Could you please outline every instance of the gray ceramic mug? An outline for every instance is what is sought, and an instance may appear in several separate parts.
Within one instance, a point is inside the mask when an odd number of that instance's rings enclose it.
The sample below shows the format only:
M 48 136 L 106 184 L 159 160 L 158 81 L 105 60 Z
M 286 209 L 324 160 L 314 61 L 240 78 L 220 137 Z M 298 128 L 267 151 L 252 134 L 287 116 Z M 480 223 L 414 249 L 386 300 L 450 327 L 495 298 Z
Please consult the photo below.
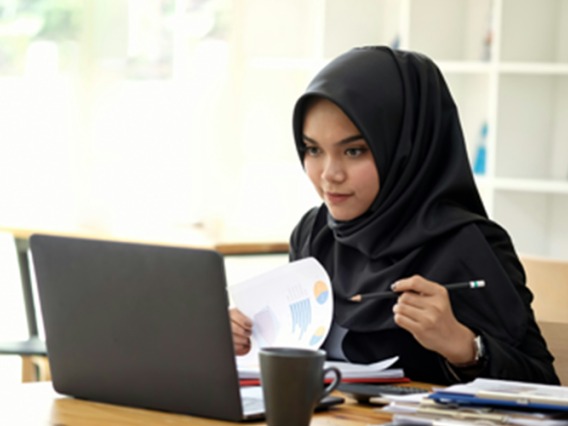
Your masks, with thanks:
M 341 381 L 341 372 L 335 367 L 323 368 L 327 353 L 323 350 L 318 350 L 272 347 L 259 350 L 259 358 L 261 373 L 261 382 L 263 391 L 267 424 L 271 426 L 308 426 L 315 408 L 320 400 L 334 390 Z M 324 386 L 324 377 L 329 373 L 333 373 L 334 377 L 330 385 Z

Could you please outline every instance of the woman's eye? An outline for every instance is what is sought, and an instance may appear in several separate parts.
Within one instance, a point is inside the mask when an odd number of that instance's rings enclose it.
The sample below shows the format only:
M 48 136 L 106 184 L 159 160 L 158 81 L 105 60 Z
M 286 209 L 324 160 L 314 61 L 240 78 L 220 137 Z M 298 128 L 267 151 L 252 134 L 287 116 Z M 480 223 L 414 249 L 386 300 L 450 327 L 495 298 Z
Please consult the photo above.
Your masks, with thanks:
M 320 151 L 319 148 L 312 146 L 306 146 L 305 149 L 305 153 L 310 156 L 314 156 L 318 155 Z
M 359 156 L 363 154 L 366 150 L 365 148 L 350 148 L 345 151 L 345 152 L 348 157 L 350 157 L 354 158 Z

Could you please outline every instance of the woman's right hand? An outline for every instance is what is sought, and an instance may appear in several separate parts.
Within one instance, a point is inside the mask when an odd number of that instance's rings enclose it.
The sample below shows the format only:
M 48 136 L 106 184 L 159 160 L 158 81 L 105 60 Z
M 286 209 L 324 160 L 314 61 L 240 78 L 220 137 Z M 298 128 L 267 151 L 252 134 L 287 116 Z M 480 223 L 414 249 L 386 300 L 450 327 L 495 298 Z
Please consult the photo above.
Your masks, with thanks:
M 250 337 L 252 334 L 252 321 L 239 310 L 236 308 L 231 308 L 229 311 L 231 321 L 231 325 L 235 355 L 245 355 L 251 350 L 251 342 Z

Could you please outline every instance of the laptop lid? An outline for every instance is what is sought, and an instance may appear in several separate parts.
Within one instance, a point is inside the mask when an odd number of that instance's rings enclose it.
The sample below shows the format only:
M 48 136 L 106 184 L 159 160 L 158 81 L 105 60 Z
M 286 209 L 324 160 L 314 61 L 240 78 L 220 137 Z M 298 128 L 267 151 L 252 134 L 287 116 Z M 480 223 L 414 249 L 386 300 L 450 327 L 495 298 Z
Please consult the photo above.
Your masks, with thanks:
M 57 392 L 85 399 L 235 421 L 242 420 L 243 416 L 231 334 L 223 259 L 216 251 L 39 235 L 33 235 L 30 240 L 54 388 Z

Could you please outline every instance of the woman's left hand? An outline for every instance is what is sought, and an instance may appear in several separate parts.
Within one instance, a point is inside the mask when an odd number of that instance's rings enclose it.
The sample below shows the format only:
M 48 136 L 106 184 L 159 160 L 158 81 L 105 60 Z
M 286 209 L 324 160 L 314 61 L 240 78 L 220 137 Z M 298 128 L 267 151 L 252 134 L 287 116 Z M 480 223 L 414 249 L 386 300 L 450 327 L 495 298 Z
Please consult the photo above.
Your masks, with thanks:
M 410 332 L 421 345 L 430 350 L 437 352 L 453 365 L 466 364 L 475 360 L 474 334 L 471 330 L 457 320 L 453 313 L 447 290 L 444 286 L 417 275 L 408 278 L 397 281 L 393 287 L 393 291 L 401 293 L 393 309 L 395 322 L 401 327 Z

